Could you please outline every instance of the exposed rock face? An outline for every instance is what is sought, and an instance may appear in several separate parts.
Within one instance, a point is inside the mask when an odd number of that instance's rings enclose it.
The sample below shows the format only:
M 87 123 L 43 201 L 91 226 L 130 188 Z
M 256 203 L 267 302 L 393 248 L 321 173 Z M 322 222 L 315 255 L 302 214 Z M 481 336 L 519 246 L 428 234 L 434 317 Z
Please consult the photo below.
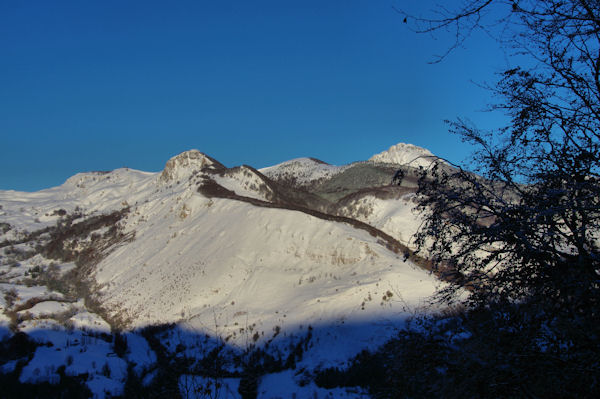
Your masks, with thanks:
M 193 149 L 193 150 L 186 151 L 168 160 L 160 176 L 161 181 L 170 182 L 187 179 L 195 172 L 199 172 L 205 169 L 224 169 L 224 166 L 215 160 L 197 150 Z

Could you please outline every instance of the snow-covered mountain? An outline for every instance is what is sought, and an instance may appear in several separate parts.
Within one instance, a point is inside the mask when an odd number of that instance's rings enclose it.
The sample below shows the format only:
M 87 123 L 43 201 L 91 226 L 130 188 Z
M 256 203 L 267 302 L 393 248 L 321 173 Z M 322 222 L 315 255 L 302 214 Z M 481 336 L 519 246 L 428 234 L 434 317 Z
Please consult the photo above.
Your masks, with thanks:
M 427 167 L 434 161 L 439 159 L 427 149 L 410 144 L 403 143 L 399 143 L 392 146 L 387 150 L 372 156 L 368 161 L 387 163 L 410 166 L 415 168 L 422 167 Z
M 258 170 L 248 166 L 229 168 L 195 149 L 170 158 L 162 172 L 150 173 L 126 169 L 76 174 L 61 186 L 33 193 L 0 190 L 0 337 L 11 342 L 17 332 L 25 332 L 37 346 L 30 355 L 1 357 L 0 373 L 13 373 L 22 382 L 59 381 L 66 376 L 88 375 L 82 382 L 98 397 L 121 394 L 133 372 L 148 387 L 160 372 L 159 363 L 184 359 L 190 367 L 176 377 L 181 391 L 189 384 L 206 387 L 209 373 L 201 367 L 209 356 L 222 355 L 221 372 L 232 377 L 221 381 L 222 388 L 239 384 L 251 353 L 262 353 L 258 361 L 272 360 L 276 366 L 264 367 L 260 397 L 277 397 L 273 382 L 284 383 L 300 397 L 327 394 L 342 397 L 361 395 L 317 387 L 308 377 L 323 367 L 340 366 L 362 350 L 381 346 L 415 310 L 424 308 L 440 282 L 428 272 L 418 258 L 403 260 L 420 219 L 412 210 L 415 184 L 409 176 L 399 187 L 391 182 L 396 170 L 415 159 L 421 167 L 431 154 L 427 150 L 402 143 L 366 161 L 338 167 L 307 157 Z M 119 330 L 127 337 L 124 350 L 121 335 L 109 335 Z

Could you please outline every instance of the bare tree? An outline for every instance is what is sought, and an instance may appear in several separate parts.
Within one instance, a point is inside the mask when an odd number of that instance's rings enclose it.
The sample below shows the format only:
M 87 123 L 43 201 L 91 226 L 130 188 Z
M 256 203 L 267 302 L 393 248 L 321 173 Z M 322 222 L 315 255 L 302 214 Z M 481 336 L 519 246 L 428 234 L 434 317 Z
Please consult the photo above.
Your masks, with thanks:
M 477 175 L 460 168 L 449 168 L 442 162 L 436 162 L 421 176 L 419 188 L 420 208 L 425 211 L 425 221 L 417 236 L 420 251 L 426 251 L 440 264 L 450 265 L 460 273 L 462 286 L 467 284 L 474 289 L 470 299 L 473 304 L 521 300 L 550 302 L 559 311 L 575 315 L 585 313 L 587 318 L 597 317 L 600 297 L 600 175 L 600 2 L 588 0 L 514 0 L 469 0 L 456 10 L 439 7 L 431 19 L 405 16 L 417 32 L 441 32 L 451 28 L 456 40 L 449 51 L 458 46 L 476 29 L 482 29 L 497 39 L 499 44 L 525 66 L 512 67 L 500 74 L 498 82 L 489 88 L 497 99 L 489 111 L 503 112 L 510 117 L 510 124 L 491 131 L 483 131 L 464 120 L 448 122 L 452 132 L 478 148 L 472 166 Z M 457 289 L 456 284 L 443 292 L 445 299 L 450 299 Z

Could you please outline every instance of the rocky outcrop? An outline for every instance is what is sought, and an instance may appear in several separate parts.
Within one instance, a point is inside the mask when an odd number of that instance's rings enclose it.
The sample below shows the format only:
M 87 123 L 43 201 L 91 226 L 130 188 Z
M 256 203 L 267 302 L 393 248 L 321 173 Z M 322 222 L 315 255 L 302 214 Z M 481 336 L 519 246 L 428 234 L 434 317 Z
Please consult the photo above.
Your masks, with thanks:
M 201 152 L 195 149 L 193 150 L 186 151 L 168 160 L 160 176 L 160 180 L 167 182 L 171 182 L 189 179 L 193 174 L 207 170 L 217 171 L 226 169 L 225 167 L 217 161 Z

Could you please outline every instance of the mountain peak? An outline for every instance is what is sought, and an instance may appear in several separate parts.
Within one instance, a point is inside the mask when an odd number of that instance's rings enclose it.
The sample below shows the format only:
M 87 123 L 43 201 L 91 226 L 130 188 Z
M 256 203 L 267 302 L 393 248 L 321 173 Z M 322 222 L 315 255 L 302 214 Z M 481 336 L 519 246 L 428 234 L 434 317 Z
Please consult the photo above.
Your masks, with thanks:
M 415 167 L 428 167 L 437 157 L 428 150 L 424 148 L 411 144 L 399 143 L 392 146 L 387 150 L 372 156 L 369 161 L 386 163 L 390 163 Z
M 213 169 L 224 168 L 224 166 L 217 161 L 203 153 L 195 149 L 192 149 L 179 154 L 168 160 L 160 176 L 161 180 L 169 182 L 170 181 L 184 179 L 190 176 L 191 173 L 195 171 L 200 171 L 208 167 Z

